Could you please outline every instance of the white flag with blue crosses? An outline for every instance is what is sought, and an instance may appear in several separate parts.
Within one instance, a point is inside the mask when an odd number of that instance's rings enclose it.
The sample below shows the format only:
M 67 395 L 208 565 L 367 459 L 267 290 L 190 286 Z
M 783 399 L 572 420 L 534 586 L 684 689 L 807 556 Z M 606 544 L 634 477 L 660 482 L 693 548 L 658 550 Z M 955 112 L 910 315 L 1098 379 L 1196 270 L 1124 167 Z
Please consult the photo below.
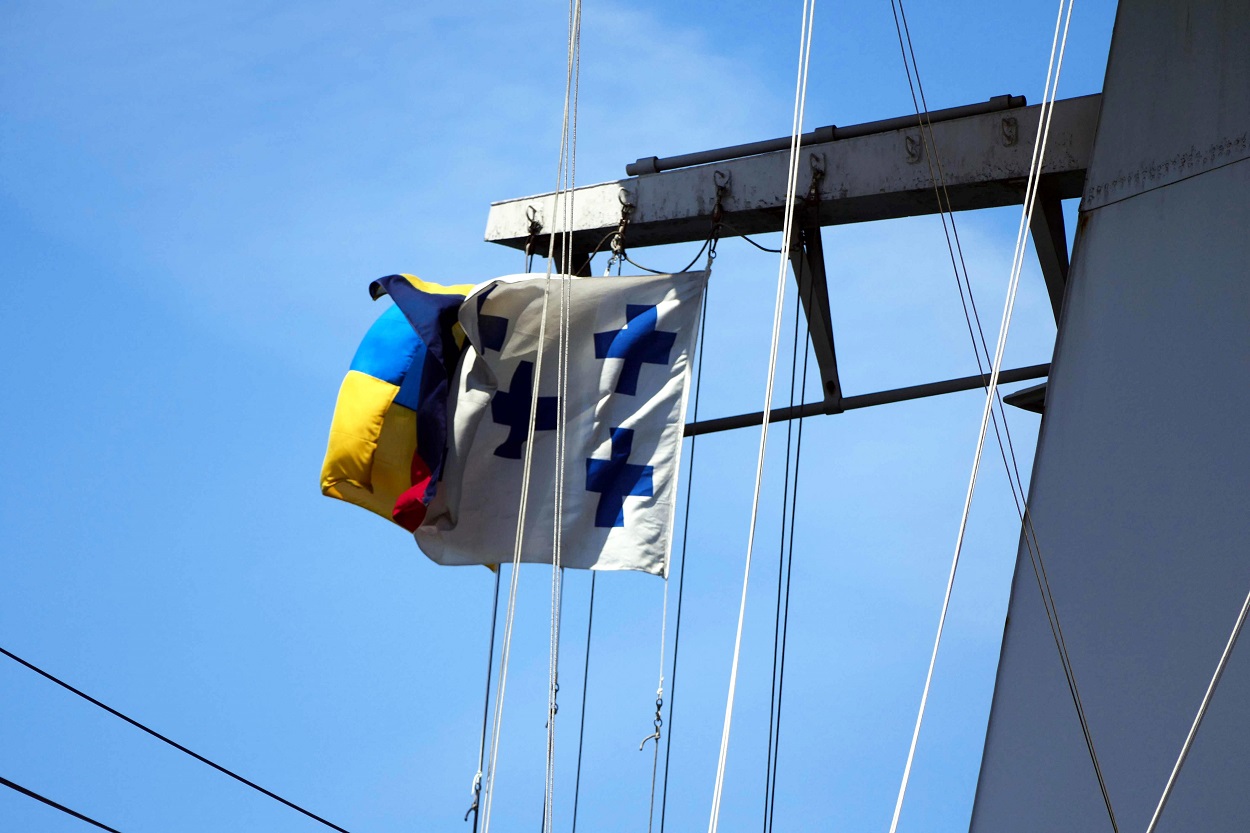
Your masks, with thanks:
M 688 376 L 708 272 L 639 277 L 575 278 L 569 281 L 568 374 L 563 392 L 557 374 L 561 280 L 551 280 L 534 430 L 531 477 L 521 560 L 551 564 L 555 526 L 556 436 L 559 397 L 564 395 L 567 415 L 561 565 L 571 567 L 607 570 L 634 569 L 667 576 L 675 509 Z M 443 477 L 424 523 L 414 535 L 429 558 L 441 564 L 498 564 L 512 561 L 534 385 L 545 278 L 518 274 L 480 285 L 467 297 L 458 314 L 469 343 L 451 383 L 448 450 Z

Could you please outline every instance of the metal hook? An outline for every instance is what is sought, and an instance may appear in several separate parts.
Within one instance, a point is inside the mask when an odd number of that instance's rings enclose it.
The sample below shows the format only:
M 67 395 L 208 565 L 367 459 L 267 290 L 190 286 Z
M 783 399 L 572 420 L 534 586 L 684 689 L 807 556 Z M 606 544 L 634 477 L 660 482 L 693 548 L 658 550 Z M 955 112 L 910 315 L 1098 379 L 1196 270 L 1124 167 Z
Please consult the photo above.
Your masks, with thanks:
M 657 747 L 661 736 L 661 731 L 663 723 L 662 714 L 663 703 L 662 694 L 662 687 L 657 693 L 655 717 L 653 721 L 655 732 L 642 740 L 639 747 L 640 753 L 648 740 L 656 740 Z
M 721 222 L 724 213 L 723 198 L 729 191 L 731 176 L 729 172 L 714 169 L 713 176 L 715 191 L 715 201 L 712 213 L 712 226 L 714 235 Z
M 908 134 L 904 136 L 907 161 L 910 164 L 916 164 L 923 160 L 923 144 L 922 137 Z
M 526 268 L 527 273 L 531 270 L 534 244 L 543 227 L 542 223 L 538 218 L 538 209 L 532 205 L 527 205 L 525 213 L 528 221 L 527 234 L 527 238 L 524 251 L 525 252 Z
M 811 180 L 807 194 L 802 198 L 809 206 L 813 206 L 820 201 L 820 186 L 826 175 L 826 161 L 824 155 L 819 153 L 810 153 L 809 158 L 809 163 L 811 170 Z
M 538 209 L 532 205 L 526 206 L 526 216 L 528 223 L 528 230 L 531 235 L 536 234 L 542 229 L 542 223 L 538 216 Z
M 479 800 L 482 782 L 482 773 L 479 769 L 475 776 L 472 789 L 473 797 L 473 803 L 467 811 L 464 817 L 464 821 L 468 821 L 469 816 L 475 813 L 479 808 Z

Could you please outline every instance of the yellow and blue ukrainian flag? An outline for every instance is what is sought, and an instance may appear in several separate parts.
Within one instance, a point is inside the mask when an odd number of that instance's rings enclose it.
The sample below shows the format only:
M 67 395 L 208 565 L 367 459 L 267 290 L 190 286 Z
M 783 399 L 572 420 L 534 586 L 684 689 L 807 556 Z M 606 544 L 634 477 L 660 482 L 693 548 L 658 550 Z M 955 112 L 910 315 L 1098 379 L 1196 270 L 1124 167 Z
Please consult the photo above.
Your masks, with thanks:
M 360 344 L 339 392 L 321 476 L 322 493 L 366 508 L 411 531 L 421 524 L 441 476 L 446 446 L 448 386 L 464 344 L 464 334 L 457 320 L 459 307 L 474 285 L 443 286 L 404 274 L 379 279 L 369 286 L 374 300 L 388 294 L 395 303 L 376 320 Z

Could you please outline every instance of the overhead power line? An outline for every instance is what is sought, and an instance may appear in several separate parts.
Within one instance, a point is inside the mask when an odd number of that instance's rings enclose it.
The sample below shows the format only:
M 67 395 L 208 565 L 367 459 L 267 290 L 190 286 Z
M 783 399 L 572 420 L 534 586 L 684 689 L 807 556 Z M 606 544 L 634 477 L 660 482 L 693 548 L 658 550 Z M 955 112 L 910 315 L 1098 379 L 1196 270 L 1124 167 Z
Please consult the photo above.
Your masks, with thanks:
M 201 755 L 102 702 L 0 646 L 0 653 L 74 694 L 180 751 L 280 803 L 340 833 L 351 833 L 345 829 L 286 799 L 225 767 Z M 20 789 L 14 785 L 5 782 L 5 785 Z
M 98 828 L 113 833 L 121 832 L 98 821 L 58 803 L 48 798 L 0 776 L 0 784 L 36 800 Z

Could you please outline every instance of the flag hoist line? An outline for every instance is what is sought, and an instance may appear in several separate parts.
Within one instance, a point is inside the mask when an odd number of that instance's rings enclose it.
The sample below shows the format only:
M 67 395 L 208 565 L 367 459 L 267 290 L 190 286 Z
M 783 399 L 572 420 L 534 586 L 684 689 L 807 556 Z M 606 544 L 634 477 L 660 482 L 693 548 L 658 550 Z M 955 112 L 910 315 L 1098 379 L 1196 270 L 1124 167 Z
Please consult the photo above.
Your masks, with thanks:
M 482 833 L 489 833 L 496 776 L 521 557 L 532 467 L 532 460 L 548 313 L 555 254 L 554 228 L 549 243 L 534 376 L 532 384 L 516 531 L 506 613 L 500 655 L 500 664 L 482 812 Z M 557 209 L 563 208 L 565 220 L 561 235 L 560 314 L 557 368 L 557 383 L 562 393 L 567 389 L 567 336 L 569 309 L 568 286 L 571 255 L 571 232 L 575 169 L 577 101 L 579 90 L 582 0 L 570 0 L 565 88 L 555 200 Z M 557 422 L 557 465 L 556 470 L 552 576 L 552 618 L 550 648 L 546 769 L 543 822 L 545 831 L 552 825 L 555 703 L 557 683 L 560 595 L 561 591 L 560 562 L 564 446 L 565 396 L 561 396 Z
M 805 105 L 815 0 L 804 0 L 800 35 L 797 78 L 792 126 L 784 221 L 763 414 L 744 569 L 743 586 L 732 660 L 725 713 L 709 822 L 709 833 L 716 833 L 718 827 L 726 763 L 732 720 L 753 548 L 757 522 L 779 342 L 783 314 L 785 291 L 791 244 L 800 152 L 800 139 Z

